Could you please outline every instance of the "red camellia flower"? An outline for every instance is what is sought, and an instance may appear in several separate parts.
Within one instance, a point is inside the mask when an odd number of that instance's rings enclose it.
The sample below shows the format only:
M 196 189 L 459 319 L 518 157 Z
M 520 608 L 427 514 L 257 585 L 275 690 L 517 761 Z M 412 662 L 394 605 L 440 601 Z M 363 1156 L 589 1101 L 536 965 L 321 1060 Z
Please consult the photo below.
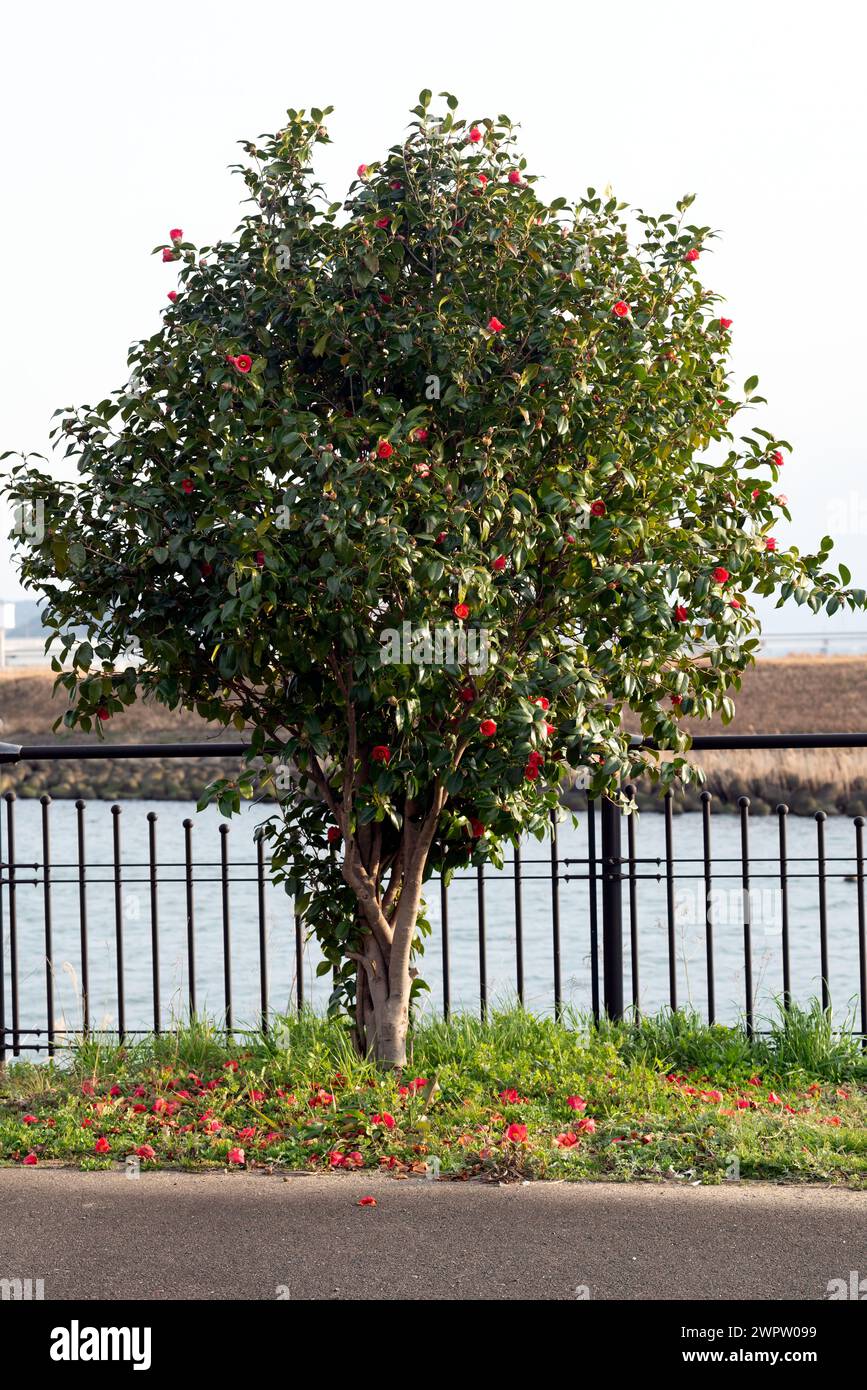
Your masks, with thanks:
M 772 462 L 778 467 L 783 466 L 785 461 L 780 450 L 775 450 L 771 456 Z
M 480 820 L 473 818 L 470 822 L 470 826 L 471 834 L 474 839 L 479 839 L 483 837 L 485 833 L 485 828 L 483 824 Z
M 539 773 L 538 765 L 534 763 L 528 763 L 524 769 L 524 778 L 532 782 L 538 779 Z
M 36 1116 L 30 1114 L 23 1116 L 22 1123 L 28 1125 L 36 1124 L 39 1122 Z
M 468 618 L 470 614 L 470 608 L 464 603 L 457 603 L 452 610 L 458 619 L 464 620 Z
M 146 1160 L 153 1160 L 156 1156 L 155 1150 L 149 1144 L 144 1144 L 135 1149 L 136 1156 Z
M 377 745 L 371 749 L 371 756 L 374 761 L 386 764 L 390 761 L 391 753 L 390 749 L 386 746 L 382 745 Z
M 697 248 L 691 248 L 685 255 L 684 259 L 688 262 L 694 262 L 698 260 L 700 254 Z
M 327 835 L 327 842 L 332 845 L 340 842 L 342 838 L 340 829 L 336 826 L 332 826 L 328 828 Z
M 485 737 L 492 737 L 496 734 L 497 728 L 496 722 L 491 719 L 484 719 L 480 725 L 480 732 Z
M 732 599 L 729 606 L 733 609 L 737 610 L 741 608 L 741 603 L 736 599 Z
M 771 1091 L 768 1095 L 767 1099 L 769 1104 L 782 1104 L 782 1100 L 775 1092 Z
M 111 715 L 110 711 L 104 707 L 100 707 L 96 712 L 98 718 L 102 721 L 106 721 L 110 719 Z
M 528 1132 L 526 1124 L 520 1123 L 512 1123 L 507 1128 L 505 1132 L 506 1139 L 514 1143 L 526 1141 Z
M 357 176 L 362 179 L 367 175 L 368 166 L 364 163 L 360 163 L 357 169 Z
M 712 571 L 712 576 L 715 582 L 722 584 L 726 583 L 730 576 L 729 571 L 723 567 L 717 567 Z
M 517 170 L 512 170 L 508 175 L 508 182 L 513 185 L 517 185 L 521 183 L 521 173 Z
M 360 1198 L 357 1203 L 360 1207 L 377 1207 L 377 1201 L 375 1197 L 367 1195 Z
M 174 303 L 177 299 L 178 295 L 176 291 L 170 291 L 167 296 L 170 301 Z
M 476 698 L 476 692 L 470 687 L 463 687 L 459 693 L 460 697 L 463 702 L 468 704 L 474 702 Z
M 776 550 L 776 541 L 774 537 L 767 537 L 765 540 L 765 550 L 772 552 Z
M 586 1109 L 586 1100 L 579 1095 L 571 1095 L 566 1098 L 566 1103 L 570 1109 L 577 1111 L 582 1111 Z
M 237 371 L 241 374 L 246 374 L 250 372 L 252 365 L 252 358 L 246 354 L 240 354 L 231 360 Z
M 630 306 L 624 301 L 620 300 L 615 303 L 612 308 L 614 315 L 620 318 L 626 317 L 630 312 Z
M 385 1112 L 372 1115 L 372 1123 L 385 1128 L 389 1130 L 393 1130 L 395 1126 L 395 1118 L 389 1113 Z
M 582 1132 L 590 1133 L 594 1133 L 596 1129 L 596 1121 L 591 1117 L 584 1117 L 576 1123 L 576 1129 Z
M 473 126 L 469 132 L 468 137 L 469 141 L 473 143 L 478 143 L 482 138 L 482 133 L 477 126 Z
M 98 1154 L 104 1154 L 110 1152 L 110 1143 L 104 1136 L 100 1136 L 97 1140 L 94 1146 L 94 1152 Z
M 388 229 L 391 220 L 390 216 L 386 215 L 381 218 L 376 220 L 375 225 L 378 229 Z
M 489 179 L 485 174 L 481 173 L 477 175 L 479 183 L 482 185 L 483 190 L 487 185 Z
M 682 696 L 678 694 L 671 694 L 670 699 L 672 706 L 679 707 L 682 703 Z
M 548 698 L 544 696 L 540 696 L 535 699 L 534 703 L 541 708 L 546 713 L 550 706 L 550 702 Z
M 189 479 L 184 479 L 181 484 L 183 492 L 189 495 L 194 491 L 194 483 Z
M 506 569 L 507 561 L 505 555 L 499 555 L 492 563 L 492 569 L 496 572 L 501 572 Z
M 31 1151 L 22 1161 L 24 1166 L 36 1166 L 38 1162 L 37 1156 Z
M 234 1147 L 227 1153 L 227 1159 L 229 1163 L 237 1165 L 243 1165 L 245 1161 L 245 1153 L 242 1147 Z
M 675 607 L 674 614 L 675 619 L 679 624 L 688 620 L 688 611 L 686 607 L 682 605 L 678 605 Z
M 579 1143 L 579 1136 L 573 1132 L 566 1132 L 557 1136 L 555 1140 L 555 1144 L 560 1147 L 566 1148 L 570 1148 Z
M 428 441 L 429 433 L 426 427 L 419 427 L 415 429 L 413 436 L 416 441 L 421 442 Z
M 438 546 L 443 543 L 447 536 L 447 532 L 440 532 L 437 536 L 435 542 Z
M 718 322 L 722 331 L 727 331 L 732 327 L 733 319 L 721 317 Z
M 256 565 L 260 568 L 264 568 L 266 561 L 266 554 L 260 550 L 255 553 L 254 557 Z
M 597 499 L 590 504 L 590 514 L 596 517 L 603 517 L 606 513 L 606 506 L 603 500 Z
M 492 315 L 487 324 L 488 329 L 493 333 L 498 333 L 504 330 L 504 324 L 499 319 Z
M 394 452 L 393 446 L 388 440 L 380 440 L 377 447 L 377 456 L 381 459 L 388 459 Z
M 759 488 L 755 488 L 751 494 L 752 500 L 758 500 L 761 494 L 761 490 Z
M 173 261 L 177 259 L 176 254 L 171 248 L 164 248 L 162 251 L 162 261 L 165 263 Z
M 173 242 L 182 240 L 183 236 L 183 231 L 179 228 L 170 229 L 169 236 L 171 241 Z

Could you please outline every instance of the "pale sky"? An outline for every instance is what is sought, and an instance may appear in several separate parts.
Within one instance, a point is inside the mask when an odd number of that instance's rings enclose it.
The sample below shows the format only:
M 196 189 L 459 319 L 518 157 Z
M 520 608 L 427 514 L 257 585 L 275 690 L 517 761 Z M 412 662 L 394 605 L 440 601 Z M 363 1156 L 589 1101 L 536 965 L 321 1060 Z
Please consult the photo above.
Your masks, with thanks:
M 736 381 L 756 372 L 770 405 L 758 420 L 796 446 L 781 479 L 796 521 L 776 534 L 806 550 L 831 531 L 856 583 L 867 588 L 867 500 L 862 402 L 865 367 L 861 256 L 867 209 L 863 43 L 856 6 L 831 0 L 818 7 L 793 0 L 730 0 L 725 6 L 611 0 L 607 3 L 390 3 L 298 5 L 261 0 L 199 4 L 40 3 L 4 10 L 5 59 L 0 97 L 0 164 L 5 212 L 0 226 L 4 329 L 0 343 L 0 447 L 47 451 L 51 412 L 59 406 L 98 401 L 125 381 L 128 343 L 154 332 L 176 272 L 148 253 L 175 225 L 200 244 L 232 234 L 243 186 L 225 167 L 239 156 L 235 141 L 278 128 L 287 107 L 336 106 L 328 125 L 334 144 L 320 152 L 318 168 L 335 199 L 342 196 L 359 162 L 377 159 L 400 137 L 421 88 L 453 91 L 470 119 L 503 112 L 521 124 L 525 155 L 551 198 L 611 184 L 618 197 L 653 212 L 667 210 L 685 192 L 697 193 L 693 216 L 723 233 L 700 263 L 704 280 L 724 294 L 733 330 Z M 867 614 L 821 620 L 794 608 L 769 615 L 768 631 L 867 629 Z M 3 540 L 0 552 L 0 598 L 21 595 Z

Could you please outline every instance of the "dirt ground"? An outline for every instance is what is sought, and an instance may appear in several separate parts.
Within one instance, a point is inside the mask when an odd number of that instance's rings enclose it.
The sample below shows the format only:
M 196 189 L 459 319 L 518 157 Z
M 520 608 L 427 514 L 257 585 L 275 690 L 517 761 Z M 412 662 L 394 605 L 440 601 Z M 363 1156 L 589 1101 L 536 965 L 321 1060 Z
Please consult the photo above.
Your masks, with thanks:
M 744 733 L 825 732 L 854 732 L 867 727 L 867 656 L 824 657 L 801 656 L 762 660 L 744 676 L 743 690 L 735 696 L 736 718 L 726 731 L 720 721 L 684 721 L 692 733 L 733 732 Z M 65 693 L 52 694 L 54 676 L 49 670 L 0 670 L 0 739 L 18 742 L 49 741 L 53 722 L 64 711 Z M 140 704 L 119 718 L 107 736 L 126 742 L 207 738 L 214 730 L 195 715 L 169 711 L 160 706 Z M 75 742 L 89 742 L 89 737 L 76 732 Z

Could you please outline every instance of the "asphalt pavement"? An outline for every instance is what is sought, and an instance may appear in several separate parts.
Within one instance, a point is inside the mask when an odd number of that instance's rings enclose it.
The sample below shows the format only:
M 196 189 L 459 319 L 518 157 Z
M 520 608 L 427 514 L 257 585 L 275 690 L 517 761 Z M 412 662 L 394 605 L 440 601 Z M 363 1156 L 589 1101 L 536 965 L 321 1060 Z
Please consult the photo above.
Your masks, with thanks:
M 293 1299 L 544 1300 L 594 1299 L 817 1300 L 827 1298 L 829 1281 L 867 1275 L 867 1193 L 828 1187 L 729 1185 L 536 1183 L 499 1186 L 358 1174 L 294 1175 L 144 1173 L 136 1180 L 119 1173 L 17 1168 L 0 1170 L 0 1279 L 42 1279 L 45 1300 L 190 1299 L 253 1300 Z M 362 1196 L 375 1196 L 376 1206 L 357 1206 Z

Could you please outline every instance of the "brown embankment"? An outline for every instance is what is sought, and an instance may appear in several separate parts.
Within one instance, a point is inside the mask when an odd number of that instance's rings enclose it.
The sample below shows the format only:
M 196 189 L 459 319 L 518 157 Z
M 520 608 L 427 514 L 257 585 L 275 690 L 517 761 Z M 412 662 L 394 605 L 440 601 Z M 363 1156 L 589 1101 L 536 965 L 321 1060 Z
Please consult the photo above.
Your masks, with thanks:
M 742 691 L 736 695 L 736 718 L 726 729 L 720 721 L 684 721 L 691 733 L 859 732 L 867 728 L 867 657 L 799 657 L 764 659 L 745 675 Z M 820 809 L 867 815 L 867 754 L 867 750 L 707 752 L 692 757 L 707 772 L 707 784 L 722 808 L 734 806 L 739 795 L 749 795 L 758 814 L 784 800 L 794 810 L 807 813 Z M 13 785 L 20 795 L 73 796 L 195 798 L 208 780 L 230 769 L 211 760 L 164 760 L 41 763 L 0 769 L 0 792 Z M 66 705 L 64 691 L 52 694 L 54 676 L 46 669 L 0 672 L 0 741 L 24 744 L 58 742 L 97 742 L 96 735 L 52 733 L 52 725 Z M 140 704 L 112 720 L 106 736 L 109 742 L 230 741 L 241 736 L 206 723 L 193 714 L 169 711 L 160 706 Z M 684 807 L 696 804 L 697 793 L 687 792 L 679 801 Z

